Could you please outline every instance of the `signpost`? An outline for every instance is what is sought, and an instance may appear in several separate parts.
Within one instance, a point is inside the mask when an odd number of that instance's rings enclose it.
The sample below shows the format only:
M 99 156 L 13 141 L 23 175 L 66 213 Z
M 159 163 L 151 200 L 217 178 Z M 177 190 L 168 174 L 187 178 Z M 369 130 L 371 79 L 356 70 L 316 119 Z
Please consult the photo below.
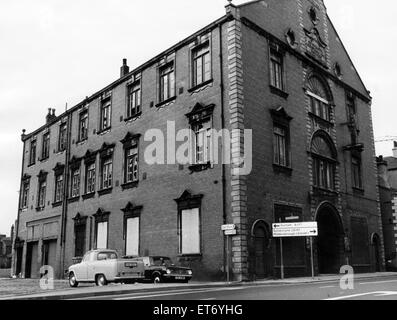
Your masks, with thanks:
M 284 279 L 284 268 L 283 257 L 282 238 L 291 237 L 310 237 L 311 262 L 311 266 L 312 276 L 314 279 L 314 271 L 313 248 L 313 237 L 318 236 L 318 227 L 317 222 L 307 222 L 285 223 L 281 223 L 281 220 L 279 223 L 275 223 L 272 225 L 273 237 L 276 238 L 280 238 L 280 250 L 281 256 L 280 260 L 281 264 L 281 279 Z
M 229 237 L 237 234 L 236 225 L 234 224 L 226 224 L 221 226 L 221 229 L 226 237 L 227 257 L 226 267 L 227 271 L 227 282 L 230 282 L 230 265 L 229 267 L 230 261 L 230 256 L 229 241 Z

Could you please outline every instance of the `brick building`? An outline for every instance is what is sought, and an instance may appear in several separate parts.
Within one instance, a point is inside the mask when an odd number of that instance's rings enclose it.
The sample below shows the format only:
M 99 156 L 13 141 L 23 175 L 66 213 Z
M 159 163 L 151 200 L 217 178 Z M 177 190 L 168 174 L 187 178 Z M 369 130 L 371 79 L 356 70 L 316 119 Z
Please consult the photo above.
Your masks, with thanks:
M 128 255 L 168 255 L 179 263 L 193 268 L 196 279 L 223 279 L 228 264 L 235 280 L 262 278 L 280 275 L 279 243 L 271 238 L 272 222 L 319 221 L 319 237 L 314 240 L 316 273 L 336 273 L 341 265 L 350 264 L 359 272 L 384 269 L 381 221 L 371 114 L 371 97 L 357 73 L 320 0 L 250 1 L 240 6 L 226 5 L 226 15 L 131 71 L 124 60 L 119 79 L 59 116 L 49 109 L 45 125 L 31 133 L 22 135 L 23 153 L 20 206 L 14 246 L 14 273 L 29 277 L 36 277 L 42 264 L 54 265 L 57 276 L 62 276 L 64 269 L 91 247 L 108 247 Z M 163 143 L 166 156 L 163 162 L 156 149 L 158 164 L 151 164 L 146 159 L 153 154 L 150 128 L 171 135 L 181 129 L 191 129 L 192 162 L 169 164 L 174 158 L 172 138 Z M 292 238 L 283 241 L 286 276 L 310 274 L 310 247 L 306 238 Z M 215 144 L 210 128 L 231 130 L 231 164 L 215 164 L 209 156 Z M 221 230 L 221 224 L 234 223 L 238 232 L 227 242 Z M 219 141 L 224 148 L 229 143 L 224 135 Z M 231 253 L 230 264 L 226 260 L 228 248 Z M 185 140 L 177 139 L 177 147 Z M 252 144 L 248 130 L 252 130 Z

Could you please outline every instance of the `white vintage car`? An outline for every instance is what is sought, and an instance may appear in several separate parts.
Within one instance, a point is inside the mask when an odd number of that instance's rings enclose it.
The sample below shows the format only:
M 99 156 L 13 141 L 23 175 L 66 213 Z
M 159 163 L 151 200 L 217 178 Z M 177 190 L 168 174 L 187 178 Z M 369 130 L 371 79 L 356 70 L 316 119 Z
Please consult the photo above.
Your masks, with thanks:
M 117 251 L 105 249 L 99 249 L 87 252 L 80 263 L 72 265 L 68 269 L 68 273 L 69 283 L 71 287 L 77 287 L 79 283 L 94 283 L 99 286 L 104 286 L 111 282 L 128 283 L 137 281 L 143 279 L 145 276 L 145 268 L 143 262 L 130 259 L 118 259 Z

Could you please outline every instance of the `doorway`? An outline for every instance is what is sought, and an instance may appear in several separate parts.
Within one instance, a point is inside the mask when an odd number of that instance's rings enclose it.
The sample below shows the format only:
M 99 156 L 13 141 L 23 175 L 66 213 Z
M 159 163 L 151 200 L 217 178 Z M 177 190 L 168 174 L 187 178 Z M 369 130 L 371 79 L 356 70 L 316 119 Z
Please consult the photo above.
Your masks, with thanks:
M 18 277 L 22 270 L 22 264 L 23 250 L 23 246 L 21 247 L 16 248 L 16 266 L 15 273 Z
M 374 259 L 375 265 L 375 272 L 380 272 L 381 270 L 381 262 L 380 243 L 380 239 L 379 235 L 375 233 L 372 237 L 372 243 L 374 250 L 374 255 L 375 261 Z
M 255 225 L 253 229 L 254 250 L 255 268 L 255 275 L 257 279 L 261 279 L 266 278 L 270 276 L 272 272 L 272 260 L 270 246 L 270 238 L 268 228 L 266 223 L 262 221 L 258 221 Z
M 36 242 L 31 242 L 27 244 L 26 260 L 25 269 L 25 278 L 37 278 L 38 276 L 39 267 L 38 262 L 38 243 Z
M 317 217 L 318 227 L 317 250 L 319 274 L 338 274 L 341 265 L 340 261 L 341 243 L 343 230 L 339 215 L 335 208 L 330 205 L 325 205 L 318 210 Z

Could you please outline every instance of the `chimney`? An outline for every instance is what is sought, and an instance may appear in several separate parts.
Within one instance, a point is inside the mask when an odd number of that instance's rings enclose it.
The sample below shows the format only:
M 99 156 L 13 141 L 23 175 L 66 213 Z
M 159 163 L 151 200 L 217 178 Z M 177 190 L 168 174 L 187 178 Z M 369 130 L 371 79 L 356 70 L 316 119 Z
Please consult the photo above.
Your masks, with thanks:
M 393 153 L 393 157 L 397 158 L 397 141 L 394 141 L 394 148 L 392 149 Z
M 123 64 L 121 68 L 120 69 L 120 78 L 121 78 L 128 74 L 129 72 L 129 66 L 127 64 L 127 59 L 123 59 Z
M 386 188 L 390 188 L 391 187 L 389 183 L 388 174 L 388 165 L 387 161 L 385 161 L 382 155 L 376 158 L 378 171 L 378 181 L 379 185 Z
M 50 123 L 52 121 L 56 118 L 55 111 L 55 109 L 48 108 L 48 113 L 46 117 L 46 124 Z

